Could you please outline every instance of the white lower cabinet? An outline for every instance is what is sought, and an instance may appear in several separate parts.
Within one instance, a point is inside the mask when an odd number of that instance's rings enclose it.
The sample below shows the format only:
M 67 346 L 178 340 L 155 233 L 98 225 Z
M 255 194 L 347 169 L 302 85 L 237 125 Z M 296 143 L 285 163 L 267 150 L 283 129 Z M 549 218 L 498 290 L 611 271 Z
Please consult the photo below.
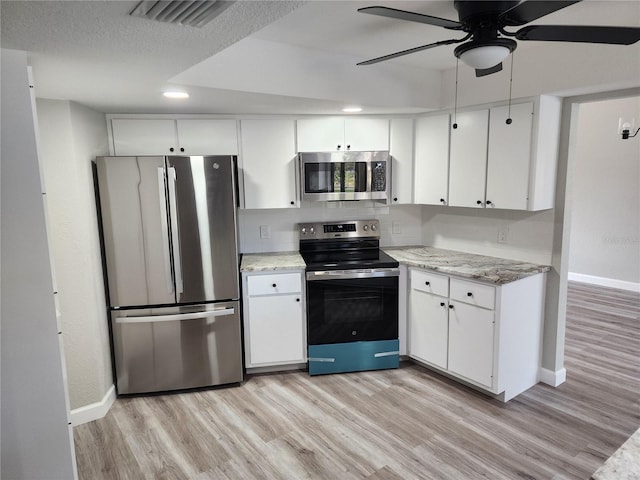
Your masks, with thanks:
M 447 369 L 448 331 L 448 316 L 447 299 L 415 289 L 410 293 L 410 312 L 416 312 L 410 316 L 410 325 L 409 352 L 411 356 L 442 368 Z
M 409 278 L 408 355 L 419 362 L 498 396 L 501 400 L 506 401 L 538 383 L 543 322 L 545 273 L 541 273 L 502 285 L 483 283 L 435 273 L 423 269 L 411 268 Z
M 481 308 L 459 302 L 451 301 L 449 312 L 448 368 L 451 372 L 476 382 L 488 388 L 492 388 L 494 351 L 494 311 Z
M 244 311 L 245 365 L 250 368 L 302 363 L 306 362 L 306 334 L 303 284 L 303 271 L 274 272 L 260 272 L 243 273 Z

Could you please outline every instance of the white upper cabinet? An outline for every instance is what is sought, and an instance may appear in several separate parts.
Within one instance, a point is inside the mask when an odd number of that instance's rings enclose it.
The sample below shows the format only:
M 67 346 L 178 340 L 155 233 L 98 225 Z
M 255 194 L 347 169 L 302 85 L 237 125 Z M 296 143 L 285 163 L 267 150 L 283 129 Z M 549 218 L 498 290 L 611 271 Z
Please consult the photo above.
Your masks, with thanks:
M 415 145 L 415 155 L 414 200 L 415 204 L 438 205 L 447 205 L 448 201 L 449 151 L 450 121 L 448 114 L 418 118 L 416 122 Z
M 182 119 L 158 118 L 112 118 L 111 122 L 113 142 L 113 155 L 238 155 L 237 124 L 236 120 L 222 119 Z
M 329 117 L 303 119 L 297 120 L 297 151 L 302 152 L 347 151 L 384 151 L 389 150 L 389 120 L 385 119 L 357 118 Z
M 113 140 L 113 155 L 169 155 L 176 152 L 177 141 L 176 136 L 175 121 L 172 119 L 141 119 L 115 118 L 111 120 Z
M 290 208 L 298 206 L 296 175 L 295 129 L 294 120 L 280 119 L 271 119 L 265 120 L 241 120 L 241 158 L 244 199 L 244 208 L 249 209 L 276 208 Z
M 392 119 L 390 123 L 390 154 L 392 158 L 391 181 L 392 179 L 392 204 L 409 204 L 413 203 L 413 167 L 414 123 L 413 119 L 404 118 L 402 119 Z
M 347 150 L 362 151 L 384 151 L 389 150 L 389 120 L 385 119 L 351 118 L 345 119 L 345 130 L 344 139 Z
M 534 106 L 533 102 L 512 105 L 510 116 L 508 106 L 490 108 L 486 198 L 486 208 L 493 208 L 526 210 L 528 206 L 532 133 Z M 509 117 L 511 122 L 507 123 Z
M 489 113 L 487 109 L 468 112 L 458 113 L 456 118 L 452 119 L 450 157 L 449 198 L 449 205 L 465 207 L 484 207 L 487 157 L 488 127 Z M 457 123 L 457 128 L 452 127 Z
M 451 142 L 449 188 L 449 204 L 453 206 L 479 207 L 536 211 L 554 207 L 561 106 L 561 99 L 542 95 L 533 101 L 513 104 L 509 113 L 509 106 L 493 107 L 489 110 L 479 110 L 457 114 L 458 129 L 451 129 Z M 418 171 L 418 156 L 415 164 Z M 416 146 L 416 155 L 420 152 Z M 505 122 L 510 117 L 511 123 Z
M 237 124 L 236 120 L 220 119 L 179 119 L 176 121 L 177 129 L 178 151 L 187 155 L 209 155 L 213 154 L 234 155 L 238 155 L 238 145 Z

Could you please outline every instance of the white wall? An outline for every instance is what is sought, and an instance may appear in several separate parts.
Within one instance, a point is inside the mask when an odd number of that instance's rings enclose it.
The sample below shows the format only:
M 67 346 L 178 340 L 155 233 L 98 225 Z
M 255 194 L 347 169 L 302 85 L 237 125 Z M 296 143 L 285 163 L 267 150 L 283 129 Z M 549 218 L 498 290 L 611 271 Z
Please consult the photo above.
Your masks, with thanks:
M 432 246 L 483 255 L 493 256 L 547 265 L 551 264 L 551 255 L 553 236 L 553 211 L 529 212 L 430 206 L 425 206 L 422 211 L 423 227 L 423 244 Z M 506 242 L 502 243 L 498 242 L 498 234 L 501 229 L 506 233 Z
M 297 209 L 261 210 L 240 210 L 238 215 L 240 244 L 240 252 L 245 253 L 288 251 L 297 251 L 299 247 L 299 238 L 296 223 L 307 222 L 340 221 L 374 219 L 378 219 L 381 225 L 380 229 L 382 246 L 406 245 L 422 245 L 421 214 L 421 207 L 409 205 L 385 206 L 376 206 L 371 202 L 341 202 L 341 204 L 315 204 Z M 260 225 L 269 226 L 271 233 L 271 239 L 260 239 Z M 393 233 L 393 226 L 398 233 Z
M 92 175 L 91 162 L 95 156 L 107 154 L 107 127 L 104 115 L 73 102 L 37 99 L 37 107 L 40 131 L 40 150 L 47 192 L 50 232 L 63 333 L 71 408 L 76 409 L 102 401 L 113 383 L 102 270 Z
M 586 103 L 579 106 L 577 140 L 571 174 L 572 181 L 570 194 L 572 198 L 569 267 L 571 273 L 612 280 L 611 285 L 615 286 L 617 281 L 633 283 L 640 289 L 640 135 L 634 139 L 622 140 L 616 131 L 619 117 L 635 118 L 636 128 L 640 128 L 640 97 L 618 99 Z
M 33 105 L 28 81 L 26 53 L 2 49 L 1 54 L 1 133 L 2 137 L 1 154 L 1 283 L 2 287 L 1 320 L 1 475 L 5 480 L 66 480 L 77 478 L 72 434 L 69 422 L 66 382 L 56 315 L 53 284 L 37 146 Z

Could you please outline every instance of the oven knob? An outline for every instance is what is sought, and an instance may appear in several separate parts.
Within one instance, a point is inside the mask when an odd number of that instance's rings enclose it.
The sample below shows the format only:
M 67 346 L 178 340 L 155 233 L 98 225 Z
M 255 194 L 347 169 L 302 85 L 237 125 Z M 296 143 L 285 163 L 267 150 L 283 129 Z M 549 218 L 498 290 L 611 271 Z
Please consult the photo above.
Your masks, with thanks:
M 309 230 L 309 232 L 313 235 L 315 235 L 315 229 L 314 227 L 310 227 Z
M 377 229 L 376 225 L 374 224 L 371 225 L 371 230 L 374 231 L 378 230 Z
M 302 227 L 301 232 L 304 235 L 306 235 L 307 231 L 306 232 L 306 227 Z
M 368 231 L 369 228 L 368 225 L 364 225 L 363 228 L 364 231 Z
M 351 332 L 352 336 L 353 336 L 357 335 L 357 331 L 354 330 Z

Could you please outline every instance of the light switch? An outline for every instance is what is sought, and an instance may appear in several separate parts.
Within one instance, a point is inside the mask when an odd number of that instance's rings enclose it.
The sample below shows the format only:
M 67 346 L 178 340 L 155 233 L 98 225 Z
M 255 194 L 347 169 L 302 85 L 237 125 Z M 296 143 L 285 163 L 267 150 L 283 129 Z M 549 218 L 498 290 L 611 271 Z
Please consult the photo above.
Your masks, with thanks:
M 268 225 L 260 225 L 260 238 L 263 239 L 270 239 L 271 237 L 271 233 L 270 226 Z
M 400 222 L 394 222 L 396 221 L 392 222 L 392 233 L 395 234 L 401 234 L 402 232 L 402 228 Z

